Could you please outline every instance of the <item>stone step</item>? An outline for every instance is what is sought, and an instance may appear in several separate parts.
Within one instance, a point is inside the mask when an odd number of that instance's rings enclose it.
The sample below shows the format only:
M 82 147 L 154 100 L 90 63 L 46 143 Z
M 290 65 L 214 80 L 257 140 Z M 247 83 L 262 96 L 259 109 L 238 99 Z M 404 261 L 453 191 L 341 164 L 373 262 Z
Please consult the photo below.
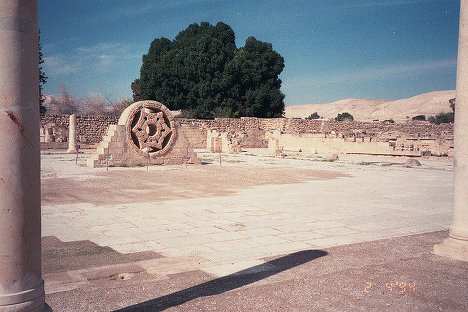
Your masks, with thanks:
M 94 159 L 96 158 L 94 157 L 98 155 L 94 155 L 93 156 L 87 159 L 87 165 L 88 167 L 93 168 L 100 167 L 100 160 L 98 159 Z

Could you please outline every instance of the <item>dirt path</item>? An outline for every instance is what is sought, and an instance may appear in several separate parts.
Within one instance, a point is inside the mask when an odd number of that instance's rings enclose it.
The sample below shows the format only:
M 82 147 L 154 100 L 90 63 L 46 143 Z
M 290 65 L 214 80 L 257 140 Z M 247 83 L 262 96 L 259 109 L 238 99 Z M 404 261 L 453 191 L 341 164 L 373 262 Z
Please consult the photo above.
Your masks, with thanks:
M 48 178 L 42 180 L 42 205 L 73 203 L 90 203 L 98 205 L 103 204 L 144 202 L 226 195 L 230 195 L 238 190 L 259 185 L 286 184 L 299 183 L 305 181 L 331 179 L 348 176 L 338 172 L 295 168 L 235 167 L 222 167 L 211 165 L 202 165 L 188 167 L 174 167 L 169 170 L 130 170 L 123 168 L 113 168 L 107 172 L 101 172 L 88 177 L 84 180 L 76 180 L 72 178 Z

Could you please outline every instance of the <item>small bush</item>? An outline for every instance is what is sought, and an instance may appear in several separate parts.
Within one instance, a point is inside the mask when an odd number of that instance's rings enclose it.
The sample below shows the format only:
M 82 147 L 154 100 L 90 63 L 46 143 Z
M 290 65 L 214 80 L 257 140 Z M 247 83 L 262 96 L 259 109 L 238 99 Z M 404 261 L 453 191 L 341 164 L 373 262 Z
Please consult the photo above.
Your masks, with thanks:
M 431 124 L 454 123 L 454 113 L 440 113 L 435 116 L 432 116 L 428 119 Z
M 424 121 L 426 120 L 426 116 L 424 115 L 419 115 L 415 116 L 411 119 L 414 121 Z
M 319 119 L 320 117 L 317 112 L 314 112 L 314 113 L 305 118 L 306 119 L 310 120 L 313 119 Z
M 456 101 L 456 98 L 454 98 L 449 100 L 451 110 L 453 111 L 449 113 L 439 113 L 438 115 L 429 117 L 429 122 L 433 124 L 449 123 L 453 123 L 454 121 L 454 117 Z
M 353 121 L 354 119 L 354 117 L 350 114 L 347 112 L 343 112 L 345 113 L 338 114 L 336 118 L 335 117 L 335 121 Z

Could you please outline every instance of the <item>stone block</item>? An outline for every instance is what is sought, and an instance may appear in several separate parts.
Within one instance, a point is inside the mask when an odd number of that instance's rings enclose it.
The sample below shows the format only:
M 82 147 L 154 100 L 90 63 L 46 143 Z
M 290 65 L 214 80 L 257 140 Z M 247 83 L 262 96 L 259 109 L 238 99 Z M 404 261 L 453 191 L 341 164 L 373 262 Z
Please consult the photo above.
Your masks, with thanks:
M 99 159 L 88 158 L 87 161 L 87 166 L 93 168 L 100 167 L 100 164 Z
M 107 155 L 109 151 L 109 148 L 103 146 L 99 146 L 101 147 L 98 147 L 97 152 L 98 154 Z

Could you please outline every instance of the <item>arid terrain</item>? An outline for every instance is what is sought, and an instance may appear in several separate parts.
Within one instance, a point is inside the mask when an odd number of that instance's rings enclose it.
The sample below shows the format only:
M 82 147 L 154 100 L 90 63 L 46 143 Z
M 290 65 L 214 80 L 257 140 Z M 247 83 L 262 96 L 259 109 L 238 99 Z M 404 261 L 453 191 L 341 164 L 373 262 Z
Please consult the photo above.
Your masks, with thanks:
M 450 112 L 449 100 L 456 97 L 456 90 L 449 90 L 447 91 L 436 91 L 422 94 L 405 99 L 395 100 L 367 99 L 343 99 L 332 103 L 314 104 L 299 105 L 289 106 L 285 108 L 285 117 L 292 118 L 305 118 L 316 112 L 322 117 L 327 119 L 334 118 L 340 113 L 347 112 L 354 116 L 354 120 L 365 121 L 369 121 L 378 120 L 382 121 L 392 119 L 395 121 L 405 121 L 417 115 L 425 115 L 427 117 L 442 113 Z

